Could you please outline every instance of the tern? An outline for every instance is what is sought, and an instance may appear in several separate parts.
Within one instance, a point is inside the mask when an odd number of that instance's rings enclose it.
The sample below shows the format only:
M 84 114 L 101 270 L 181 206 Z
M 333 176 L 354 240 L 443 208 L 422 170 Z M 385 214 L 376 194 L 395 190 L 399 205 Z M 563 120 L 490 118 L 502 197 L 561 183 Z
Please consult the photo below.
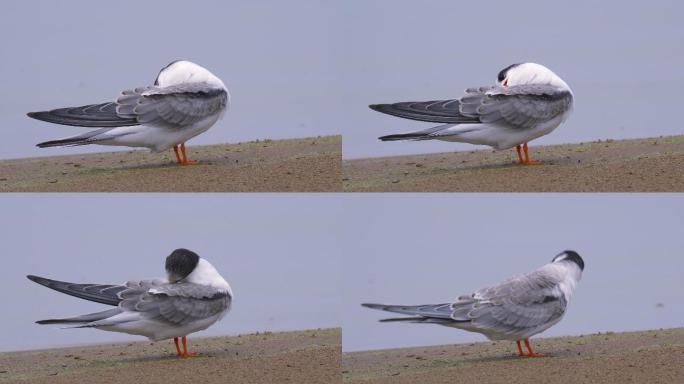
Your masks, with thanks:
M 37 324 L 67 324 L 71 328 L 94 328 L 103 330 L 144 336 L 155 342 L 173 338 L 178 356 L 184 357 L 195 356 L 187 347 L 187 335 L 207 328 L 223 318 L 230 309 L 233 296 L 231 287 L 210 263 L 193 252 L 186 249 L 176 249 L 166 259 L 167 279 L 161 279 L 130 281 L 121 285 L 91 284 L 79 284 L 59 281 L 31 275 L 26 277 L 39 284 L 63 293 L 87 300 L 117 307 L 109 310 L 67 318 L 42 320 Z M 183 351 L 179 345 L 179 338 L 182 339 Z
M 91 128 L 99 128 L 80 135 L 36 144 L 39 148 L 62 146 L 75 146 L 93 144 L 149 148 L 153 152 L 159 152 L 174 148 L 177 163 L 181 165 L 193 164 L 197 162 L 188 159 L 185 148 L 185 142 L 211 128 L 223 115 L 230 105 L 230 94 L 221 80 L 206 69 L 194 63 L 180 60 L 172 62 L 160 71 L 153 85 L 123 91 L 115 101 L 39 112 L 31 112 L 27 114 L 31 118 L 58 124 Z
M 532 140 L 550 133 L 566 120 L 573 108 L 573 94 L 570 88 L 562 79 L 549 69 L 537 63 L 512 64 L 500 71 L 495 85 L 466 89 L 465 95 L 458 99 L 369 105 L 371 109 L 384 113 L 408 119 L 443 124 L 438 126 L 415 132 L 383 136 L 378 139 L 385 141 L 410 140 L 438 140 L 491 146 L 498 150 L 516 147 L 520 164 L 526 165 L 541 164 L 540 161 L 530 160 L 527 143 Z
M 491 340 L 516 340 L 519 356 L 534 357 L 545 356 L 534 352 L 529 342 L 529 338 L 544 331 L 559 322 L 565 313 L 573 292 L 581 277 L 584 267 L 584 261 L 576 251 L 567 250 L 555 256 L 551 262 L 532 272 L 510 278 L 495 286 L 481 289 L 469 295 L 461 296 L 454 302 L 446 303 L 409 306 L 403 305 L 361 304 L 365 307 L 412 316 L 406 317 L 385 319 L 381 322 L 396 321 L 437 324 L 483 334 Z M 523 352 L 521 341 L 525 343 L 528 353 Z

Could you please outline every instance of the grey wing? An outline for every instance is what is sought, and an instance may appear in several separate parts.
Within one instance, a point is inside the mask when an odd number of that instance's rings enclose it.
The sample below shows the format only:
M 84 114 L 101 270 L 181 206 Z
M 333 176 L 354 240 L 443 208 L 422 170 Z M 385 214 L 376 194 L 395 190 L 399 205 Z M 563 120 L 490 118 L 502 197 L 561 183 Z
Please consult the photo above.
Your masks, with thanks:
M 57 124 L 84 127 L 112 127 L 131 126 L 140 125 L 134 116 L 122 116 L 117 113 L 117 105 L 113 102 L 107 102 L 105 103 L 88 105 L 77 107 L 72 107 L 55 109 L 48 111 L 31 112 L 26 115 L 32 118 L 43 121 Z
M 133 311 L 141 313 L 145 318 L 158 320 L 178 325 L 183 325 L 198 320 L 207 318 L 222 313 L 230 307 L 232 298 L 228 293 L 207 287 L 189 283 L 179 283 L 150 286 L 139 285 L 121 293 L 122 301 L 119 307 L 125 311 Z
M 460 113 L 460 102 L 457 98 L 450 100 L 441 100 L 421 102 L 402 102 L 391 104 L 377 104 L 368 106 L 372 109 L 379 112 L 395 116 L 414 120 L 447 124 L 472 123 L 479 123 L 478 118 L 473 116 L 466 116 Z
M 480 290 L 464 300 L 461 306 L 458 302 L 453 305 L 454 311 L 452 316 L 454 320 L 469 319 L 476 326 L 480 328 L 489 329 L 504 333 L 514 333 L 522 329 L 528 329 L 542 326 L 555 321 L 562 317 L 567 305 L 565 298 L 557 289 L 556 282 L 546 278 L 542 274 L 535 272 L 510 279 L 495 287 Z
M 472 88 L 466 90 L 466 95 L 460 99 L 460 113 L 465 116 L 476 118 L 482 123 L 496 123 L 519 129 L 529 128 L 554 118 L 569 110 L 572 105 L 573 97 L 571 92 L 549 85 L 518 85 L 520 86 L 503 87 L 499 86 Z
M 108 305 L 117 306 L 121 301 L 119 294 L 128 288 L 123 285 L 86 284 L 79 284 L 54 280 L 28 274 L 27 278 L 39 284 L 57 291 L 63 293 L 83 299 Z
M 116 101 L 118 115 L 129 118 L 135 118 L 138 123 L 169 128 L 181 128 L 197 122 L 220 112 L 228 106 L 228 93 L 223 89 L 215 88 L 203 83 L 193 83 L 161 88 L 157 86 L 151 86 L 124 91 Z

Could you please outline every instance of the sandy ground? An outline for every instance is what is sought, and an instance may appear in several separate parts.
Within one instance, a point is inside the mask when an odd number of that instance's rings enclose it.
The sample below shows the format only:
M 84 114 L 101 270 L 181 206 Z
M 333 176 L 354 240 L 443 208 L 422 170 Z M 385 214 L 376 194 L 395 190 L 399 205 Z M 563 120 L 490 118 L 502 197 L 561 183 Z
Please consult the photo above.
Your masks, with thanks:
M 534 352 L 546 353 L 548 357 L 538 358 L 521 358 L 516 356 L 517 350 L 515 343 L 502 341 L 457 345 L 347 353 L 343 354 L 343 374 L 345 382 L 372 383 L 507 383 L 684 383 L 684 328 L 624 333 L 609 333 L 572 337 L 533 339 Z
M 59 156 L 0 161 L 0 192 L 45 192 L 49 191 L 74 192 L 267 192 L 273 191 L 306 192 L 319 192 L 341 191 L 341 136 L 323 137 L 273 141 L 269 140 L 236 144 L 204 146 L 187 146 L 189 158 L 200 161 L 199 165 L 181 166 L 174 165 L 175 157 L 172 150 L 161 153 L 152 153 L 140 150 L 125 152 Z M 62 153 L 70 152 L 67 147 Z
M 454 191 L 473 192 L 621 192 L 684 191 L 684 136 L 615 141 L 611 140 L 578 144 L 530 147 L 532 159 L 545 161 L 543 165 L 529 166 L 517 165 L 516 149 L 499 151 L 485 150 L 467 152 L 447 153 L 350 160 L 343 161 L 344 191 L 448 192 Z
M 172 341 L 101 345 L 20 352 L 0 353 L 0 382 L 37 383 L 164 383 L 199 383 L 203 384 L 220 383 L 322 383 L 329 384 L 340 382 L 341 340 L 341 328 L 277 333 L 266 333 L 229 337 L 205 338 L 188 338 L 192 350 L 202 355 L 190 358 L 177 358 Z

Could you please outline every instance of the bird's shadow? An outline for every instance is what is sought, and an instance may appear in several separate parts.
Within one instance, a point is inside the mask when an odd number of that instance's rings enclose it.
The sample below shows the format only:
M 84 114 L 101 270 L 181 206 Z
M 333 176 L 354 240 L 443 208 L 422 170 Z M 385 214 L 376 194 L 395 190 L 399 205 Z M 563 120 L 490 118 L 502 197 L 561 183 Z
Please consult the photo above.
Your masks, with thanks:
M 500 355 L 468 358 L 461 360 L 454 361 L 456 365 L 461 364 L 483 363 L 502 362 L 513 362 L 518 361 L 522 362 L 535 361 L 539 360 L 543 361 L 548 359 L 561 358 L 572 356 L 572 354 L 567 352 L 559 351 L 552 351 L 554 352 L 544 353 L 544 357 L 523 357 L 516 354 Z
M 189 357 L 180 357 L 171 352 L 164 353 L 164 352 L 141 356 L 140 355 L 122 356 L 115 356 L 115 358 L 105 359 L 90 360 L 90 362 L 96 365 L 107 365 L 105 366 L 136 363 L 151 363 L 160 362 L 183 361 L 203 360 L 216 358 L 220 358 L 226 360 L 236 356 L 235 354 L 228 351 L 210 351 L 208 352 L 200 352 L 197 356 Z

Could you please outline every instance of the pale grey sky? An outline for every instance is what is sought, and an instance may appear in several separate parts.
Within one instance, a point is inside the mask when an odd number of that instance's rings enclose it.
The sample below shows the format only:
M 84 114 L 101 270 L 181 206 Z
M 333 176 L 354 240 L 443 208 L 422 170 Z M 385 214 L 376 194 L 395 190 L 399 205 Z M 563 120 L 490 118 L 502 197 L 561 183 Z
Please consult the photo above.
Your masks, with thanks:
M 305 329 L 339 326 L 341 291 L 338 238 L 341 231 L 337 219 L 343 209 L 323 195 L 215 194 L 166 195 L 162 194 L 27 194 L 0 196 L 0 231 L 3 235 L 3 265 L 0 269 L 3 341 L 0 351 L 49 347 L 75 344 L 147 339 L 140 337 L 88 329 L 60 329 L 58 325 L 36 325 L 36 320 L 95 312 L 108 307 L 59 293 L 29 281 L 25 276 L 31 274 L 72 282 L 118 284 L 129 280 L 165 276 L 164 261 L 171 251 L 180 247 L 191 249 L 211 262 L 231 285 L 235 296 L 231 312 L 221 321 L 197 336 L 232 335 L 250 332 Z
M 575 250 L 584 258 L 586 268 L 564 319 L 541 336 L 575 335 L 593 332 L 640 330 L 684 326 L 684 281 L 682 277 L 684 240 L 681 235 L 684 224 L 684 196 L 673 194 L 433 194 L 395 195 L 377 194 L 346 200 L 344 226 L 340 241 L 344 244 L 342 325 L 344 350 L 348 351 L 473 342 L 487 340 L 482 335 L 430 324 L 378 323 L 379 319 L 395 315 L 361 307 L 362 301 L 392 304 L 421 304 L 446 302 L 514 275 L 527 272 L 551 261 L 554 256 L 566 249 Z

